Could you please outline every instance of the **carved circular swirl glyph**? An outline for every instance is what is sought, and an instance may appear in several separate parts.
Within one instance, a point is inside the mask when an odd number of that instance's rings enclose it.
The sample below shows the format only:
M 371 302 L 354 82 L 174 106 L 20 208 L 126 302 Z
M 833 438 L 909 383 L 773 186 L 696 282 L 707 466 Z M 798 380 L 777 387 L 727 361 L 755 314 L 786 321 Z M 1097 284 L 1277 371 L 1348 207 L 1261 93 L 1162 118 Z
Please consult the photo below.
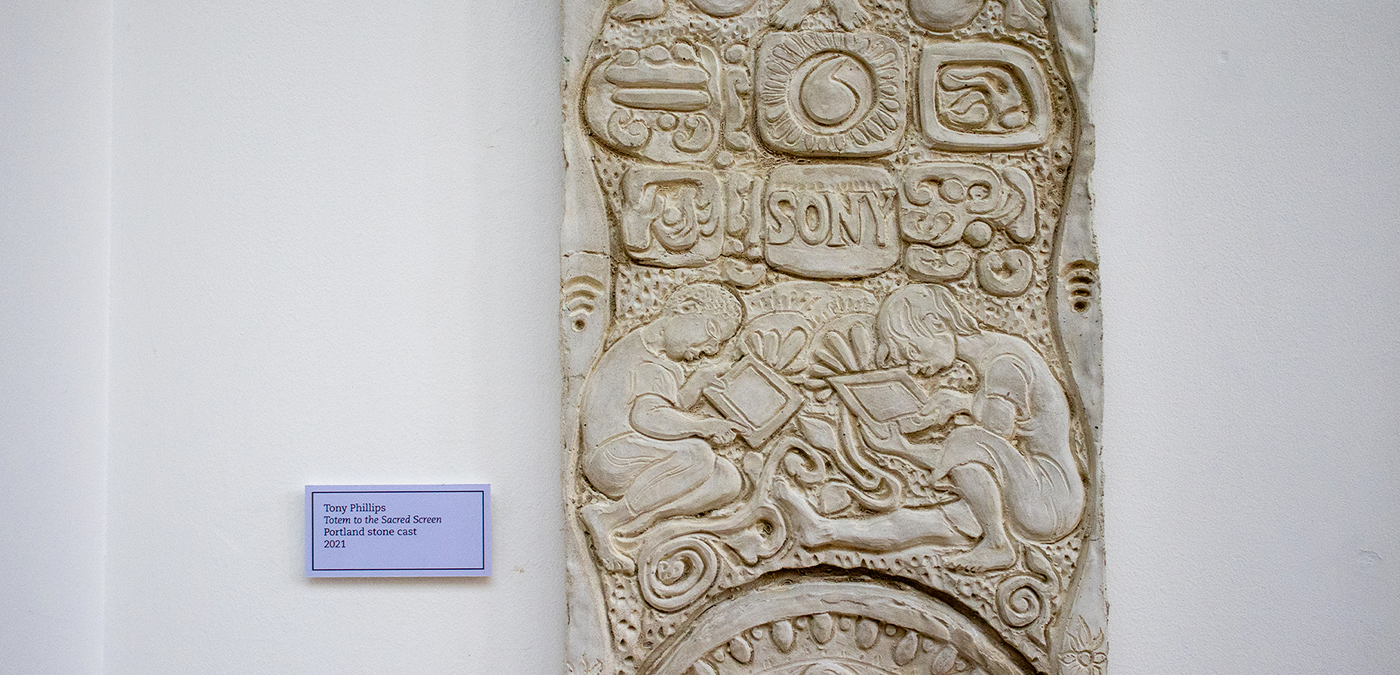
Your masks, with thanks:
M 1046 603 L 1040 592 L 1041 582 L 1030 576 L 1020 575 L 1007 578 L 997 589 L 997 607 L 1000 618 L 1009 626 L 1016 628 L 1022 628 L 1035 623 L 1046 609 Z
M 713 547 L 705 540 L 696 536 L 682 536 L 664 543 L 649 552 L 644 558 L 639 577 L 639 583 L 642 596 L 652 606 L 664 611 L 678 610 L 693 603 L 713 585 L 718 573 L 718 560 Z
M 773 34 L 765 38 L 759 56 L 757 99 L 759 132 L 767 144 L 776 150 L 802 156 L 865 157 L 885 154 L 896 149 L 905 125 L 904 58 L 892 39 L 873 34 L 823 33 Z

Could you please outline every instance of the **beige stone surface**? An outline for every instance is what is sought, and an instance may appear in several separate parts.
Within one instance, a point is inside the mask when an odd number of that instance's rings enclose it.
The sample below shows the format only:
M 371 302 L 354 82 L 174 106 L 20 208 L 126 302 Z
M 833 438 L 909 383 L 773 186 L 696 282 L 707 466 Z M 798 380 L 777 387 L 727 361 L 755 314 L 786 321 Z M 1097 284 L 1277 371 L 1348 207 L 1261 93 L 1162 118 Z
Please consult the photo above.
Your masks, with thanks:
M 565 672 L 595 675 L 1103 674 L 1107 667 L 1100 473 L 1100 313 L 1089 195 L 1093 145 L 1088 102 L 1094 15 L 1089 0 L 754 0 L 564 0 L 566 209 L 561 241 L 561 329 L 569 620 Z

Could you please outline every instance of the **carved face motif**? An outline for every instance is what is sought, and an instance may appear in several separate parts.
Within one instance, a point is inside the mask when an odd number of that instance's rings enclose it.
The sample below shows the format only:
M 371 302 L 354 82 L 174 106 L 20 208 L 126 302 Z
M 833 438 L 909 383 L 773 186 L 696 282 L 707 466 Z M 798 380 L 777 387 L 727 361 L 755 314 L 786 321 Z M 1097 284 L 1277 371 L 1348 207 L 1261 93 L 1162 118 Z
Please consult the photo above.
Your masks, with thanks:
M 956 344 L 954 332 L 944 329 L 932 335 L 915 334 L 899 338 L 898 343 L 908 361 L 910 371 L 918 375 L 931 376 L 952 365 L 956 358 Z
M 728 336 L 721 335 L 715 320 L 703 314 L 678 314 L 668 319 L 663 332 L 663 342 L 662 347 L 668 357 L 674 360 L 693 361 L 703 356 L 711 356 L 717 353 Z

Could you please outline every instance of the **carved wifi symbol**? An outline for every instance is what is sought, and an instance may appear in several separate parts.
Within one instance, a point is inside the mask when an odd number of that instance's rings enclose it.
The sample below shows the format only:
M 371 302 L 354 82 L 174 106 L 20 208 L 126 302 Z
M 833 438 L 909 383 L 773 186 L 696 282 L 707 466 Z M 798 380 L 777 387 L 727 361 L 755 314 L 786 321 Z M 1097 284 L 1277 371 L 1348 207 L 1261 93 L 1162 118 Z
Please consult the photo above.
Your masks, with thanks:
M 1097 282 L 1097 265 L 1087 260 L 1076 260 L 1065 267 L 1062 273 L 1065 280 L 1065 286 L 1069 296 L 1069 301 L 1072 309 L 1081 314 L 1087 312 L 1095 298 L 1095 294 Z
M 586 327 L 586 317 L 596 309 L 598 300 L 602 296 L 604 289 L 603 283 L 591 277 L 582 275 L 568 279 L 563 288 L 563 309 L 566 313 L 572 326 L 575 331 L 583 331 Z

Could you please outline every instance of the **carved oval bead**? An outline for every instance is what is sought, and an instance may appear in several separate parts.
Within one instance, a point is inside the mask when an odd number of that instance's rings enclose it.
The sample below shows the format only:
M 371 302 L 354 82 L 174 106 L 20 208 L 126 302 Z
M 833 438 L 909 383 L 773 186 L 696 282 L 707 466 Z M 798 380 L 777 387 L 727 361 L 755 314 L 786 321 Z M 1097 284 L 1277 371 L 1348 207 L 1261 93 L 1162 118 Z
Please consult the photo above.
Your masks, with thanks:
M 755 0 L 691 0 L 695 6 L 710 15 L 722 18 L 732 17 L 742 13 L 754 4 Z
M 944 644 L 940 651 L 935 653 L 932 659 L 930 671 L 931 675 L 946 675 L 952 671 L 955 665 L 957 658 L 957 651 L 951 644 Z
M 825 644 L 829 642 L 833 639 L 835 632 L 835 625 L 833 617 L 828 613 L 822 613 L 813 616 L 811 628 L 813 638 L 820 644 Z
M 747 664 L 751 662 L 753 657 L 753 650 L 751 645 L 741 635 L 730 640 L 728 644 L 728 649 L 731 656 L 738 662 L 742 664 Z
M 920 641 L 920 637 L 918 633 L 914 631 L 906 631 L 904 637 L 899 641 L 894 650 L 893 655 L 894 660 L 897 665 L 902 666 L 906 665 L 912 661 L 917 655 Z
M 772 624 L 772 639 L 775 645 L 781 652 L 786 653 L 792 649 L 795 641 L 795 631 L 791 622 L 787 620 L 782 620 Z
M 970 21 L 978 15 L 985 0 L 910 0 L 910 15 L 915 23 L 930 30 L 941 31 L 950 31 Z
M 879 623 L 869 618 L 861 618 L 857 624 L 855 637 L 857 646 L 863 650 L 867 650 L 874 646 L 878 638 L 879 630 Z

